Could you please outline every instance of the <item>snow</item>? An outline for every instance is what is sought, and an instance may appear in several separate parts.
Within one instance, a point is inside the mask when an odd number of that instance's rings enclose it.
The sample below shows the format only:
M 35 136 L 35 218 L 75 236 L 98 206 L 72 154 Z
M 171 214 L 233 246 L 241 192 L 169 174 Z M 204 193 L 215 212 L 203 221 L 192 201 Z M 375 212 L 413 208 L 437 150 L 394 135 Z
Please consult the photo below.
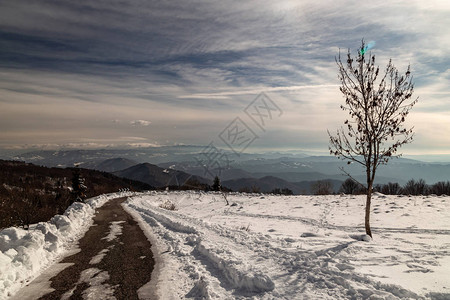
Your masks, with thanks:
M 89 268 L 81 272 L 80 278 L 75 287 L 64 294 L 61 298 L 61 300 L 65 300 L 70 299 L 79 284 L 87 284 L 88 288 L 82 292 L 82 296 L 84 300 L 95 300 L 102 299 L 109 300 L 116 299 L 113 294 L 114 294 L 114 288 L 116 287 L 104 282 L 109 280 L 110 277 L 108 271 L 102 271 L 96 268 Z
M 110 223 L 110 230 L 107 236 L 101 239 L 104 239 L 110 242 L 115 239 L 117 238 L 117 236 L 122 234 L 122 227 L 120 224 L 124 223 L 126 221 L 114 221 Z
M 20 228 L 14 227 L 7 228 L 0 231 L 0 299 L 5 299 L 13 295 L 22 287 L 42 273 L 45 269 L 67 254 L 69 250 L 84 234 L 93 223 L 92 219 L 97 209 L 110 199 L 134 194 L 130 192 L 123 192 L 104 195 L 88 199 L 85 203 L 75 202 L 65 211 L 63 215 L 56 215 L 48 222 L 43 222 L 30 226 L 30 230 L 25 230 Z M 115 234 L 119 233 L 115 228 Z
M 98 269 L 94 268 L 90 268 L 83 271 L 81 275 L 79 283 L 88 283 L 89 287 L 82 293 L 83 299 L 87 300 L 110 299 L 117 299 L 113 295 L 114 291 L 114 287 L 104 282 L 109 280 L 109 275 L 107 271 L 102 271 Z
M 156 267 L 151 282 L 139 290 L 139 295 L 150 295 L 152 290 L 162 299 L 179 299 L 183 298 L 206 299 L 396 299 L 450 299 L 450 197 L 420 196 L 415 197 L 374 194 L 371 221 L 374 240 L 364 234 L 364 196 L 339 195 L 327 196 L 287 196 L 231 193 L 226 196 L 231 205 L 226 206 L 224 197 L 219 193 L 185 192 L 149 192 L 129 198 L 123 206 L 137 221 L 153 245 Z M 167 210 L 159 207 L 166 202 L 174 203 L 177 210 Z
M 113 245 L 105 249 L 103 249 L 95 256 L 90 260 L 89 264 L 99 264 L 103 259 L 109 251 Z
M 127 195 L 131 196 L 123 206 L 137 221 L 152 244 L 156 264 L 152 280 L 137 291 L 141 299 L 153 298 L 155 294 L 161 299 L 343 299 L 450 299 L 450 196 L 392 196 L 374 193 L 371 221 L 374 240 L 364 234 L 364 196 L 339 195 L 327 196 L 288 196 L 230 193 L 226 197 L 230 204 L 225 206 L 225 197 L 219 193 L 153 191 L 141 194 L 117 193 L 91 198 L 86 204 L 75 203 L 62 215 L 57 215 L 48 222 L 33 225 L 29 231 L 18 228 L 8 228 L 0 231 L 0 299 L 6 299 L 65 255 L 92 224 L 95 211 L 109 199 Z M 114 286 L 107 284 L 110 274 L 95 267 L 109 251 L 109 246 L 91 259 L 91 268 L 84 270 L 78 284 L 88 284 L 83 294 L 83 299 L 114 299 Z M 104 238 L 110 241 L 122 233 L 122 222 L 111 222 L 109 231 Z M 175 210 L 163 209 L 166 203 L 174 203 Z M 46 291 L 48 283 L 43 281 L 39 285 Z M 62 298 L 71 298 L 73 289 Z
M 121 235 L 122 233 L 122 228 L 123 228 L 121 224 L 125 222 L 126 221 L 112 221 L 109 226 L 110 230 L 106 236 L 102 238 L 110 242 L 117 238 L 117 236 Z M 115 246 L 113 245 L 99 251 L 99 253 L 90 260 L 89 264 L 99 264 L 107 254 L 107 252 Z

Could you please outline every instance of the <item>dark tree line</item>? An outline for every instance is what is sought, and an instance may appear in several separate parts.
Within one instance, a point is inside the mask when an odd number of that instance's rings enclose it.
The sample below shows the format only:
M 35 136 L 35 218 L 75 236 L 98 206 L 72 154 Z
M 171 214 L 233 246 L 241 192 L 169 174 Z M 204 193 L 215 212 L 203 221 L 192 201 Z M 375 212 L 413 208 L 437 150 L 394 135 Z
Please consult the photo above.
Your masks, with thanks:
M 384 194 L 393 195 L 435 195 L 439 196 L 446 195 L 450 195 L 450 181 L 442 181 L 429 185 L 422 179 L 417 180 L 411 179 L 402 187 L 397 183 L 389 183 L 386 185 L 379 185 L 375 186 L 375 190 Z
M 288 188 L 277 188 L 273 189 L 270 193 L 272 194 L 281 195 L 293 195 L 293 191 Z
M 433 194 L 438 196 L 445 195 L 450 195 L 450 181 L 442 181 L 429 185 L 422 179 L 417 180 L 411 179 L 403 187 L 398 183 L 394 183 L 390 182 L 386 184 L 378 184 L 374 186 L 373 191 L 375 192 L 379 192 L 386 195 L 431 195 Z M 349 177 L 341 186 L 339 193 L 358 195 L 356 194 L 366 194 L 366 189 Z

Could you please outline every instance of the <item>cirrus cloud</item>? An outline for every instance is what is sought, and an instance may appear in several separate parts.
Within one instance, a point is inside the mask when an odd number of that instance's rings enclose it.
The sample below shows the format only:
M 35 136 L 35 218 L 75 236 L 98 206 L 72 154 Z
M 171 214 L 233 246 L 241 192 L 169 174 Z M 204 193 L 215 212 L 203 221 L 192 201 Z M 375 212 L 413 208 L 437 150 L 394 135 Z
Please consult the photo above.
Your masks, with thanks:
M 293 149 L 327 149 L 328 139 L 325 131 L 341 124 L 339 106 L 343 100 L 339 92 L 335 56 L 350 49 L 355 52 L 362 39 L 377 41 L 373 50 L 382 69 L 389 57 L 401 71 L 410 63 L 420 101 L 411 113 L 417 133 L 416 139 L 405 151 L 439 151 L 450 148 L 450 140 L 444 139 L 431 145 L 428 137 L 435 137 L 436 128 L 450 128 L 450 118 L 442 118 L 450 112 L 449 65 L 450 31 L 449 2 L 440 0 L 420 1 L 360 2 L 355 0 L 333 1 L 297 0 L 225 1 L 152 1 L 130 0 L 114 3 L 98 1 L 80 3 L 68 0 L 24 0 L 2 2 L 0 13 L 0 147 L 42 143 L 54 145 L 83 143 L 81 136 L 94 140 L 115 140 L 136 135 L 155 143 L 207 144 L 263 90 L 287 113 L 272 128 L 277 135 L 272 135 L 269 128 L 264 138 L 255 142 L 255 146 L 275 145 Z

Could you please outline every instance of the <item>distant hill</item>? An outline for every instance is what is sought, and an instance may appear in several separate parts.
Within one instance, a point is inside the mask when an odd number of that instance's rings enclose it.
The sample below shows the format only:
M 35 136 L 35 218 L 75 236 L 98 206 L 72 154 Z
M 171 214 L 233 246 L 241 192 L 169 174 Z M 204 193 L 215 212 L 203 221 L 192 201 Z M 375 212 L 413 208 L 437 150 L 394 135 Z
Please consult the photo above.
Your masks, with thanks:
M 29 162 L 52 167 L 70 167 L 76 164 L 82 163 L 82 167 L 91 166 L 91 163 L 97 164 L 107 159 L 120 157 L 132 160 L 141 163 L 150 162 L 154 164 L 158 164 L 170 162 L 197 162 L 197 160 L 205 150 L 206 147 L 201 145 L 176 145 L 174 146 L 146 147 L 123 149 L 105 149 L 77 150 L 73 149 L 67 150 L 33 150 L 28 152 L 23 150 L 15 152 L 16 151 L 0 151 L 0 159 L 11 159 Z M 306 157 L 306 155 L 299 153 L 288 153 L 270 152 L 254 154 L 255 153 L 242 153 L 238 157 L 230 150 L 226 151 L 231 162 L 243 161 L 257 159 L 272 159 L 280 157 L 287 159 L 292 159 Z
M 219 169 L 217 168 L 209 170 L 210 174 L 206 172 L 205 168 L 201 167 L 196 164 L 183 162 L 179 163 L 175 162 L 171 162 L 167 163 L 162 163 L 157 165 L 163 168 L 177 169 L 184 172 L 202 177 L 206 177 L 212 179 L 212 174 L 219 176 L 221 181 L 242 178 L 250 178 L 255 177 L 254 175 L 241 169 L 231 167 L 227 168 Z
M 329 179 L 342 180 L 343 182 L 346 178 L 342 175 L 327 175 L 317 172 L 263 172 L 259 173 L 250 173 L 256 178 L 261 178 L 266 176 L 270 176 L 277 177 L 290 182 L 311 181 Z
M 138 163 L 132 160 L 124 158 L 111 158 L 113 159 L 108 159 L 103 161 L 95 166 L 94 169 L 106 172 L 110 172 L 111 173 L 129 168 L 137 164 L 139 164 Z
M 344 167 L 346 171 L 359 181 L 365 182 L 365 173 L 361 165 L 355 164 L 348 165 L 343 161 L 331 156 L 309 156 L 284 152 L 260 153 L 243 153 L 239 156 L 226 151 L 230 165 L 223 169 L 220 176 L 222 181 L 234 179 L 271 176 L 278 177 L 290 182 L 312 181 L 326 179 L 341 180 L 341 173 L 340 168 Z M 13 159 L 21 160 L 47 166 L 70 167 L 76 164 L 84 168 L 91 168 L 95 169 L 106 160 L 120 158 L 142 163 L 150 162 L 164 168 L 176 169 L 191 174 L 208 178 L 203 168 L 198 166 L 198 159 L 204 157 L 205 146 L 168 146 L 132 149 L 107 149 L 91 150 L 37 151 L 19 154 Z M 378 168 L 375 184 L 384 184 L 390 182 L 398 182 L 401 186 L 411 179 L 423 179 L 429 184 L 450 179 L 450 163 L 427 163 L 415 160 L 401 158 L 392 160 L 386 165 L 382 165 Z M 113 167 L 116 171 L 120 167 Z M 104 170 L 110 167 L 106 165 Z
M 182 171 L 175 170 L 169 168 L 165 169 L 149 163 L 142 163 L 123 170 L 112 173 L 120 177 L 126 178 L 143 182 L 156 187 L 175 186 L 181 186 L 187 182 L 188 180 L 192 181 L 194 180 L 200 183 L 205 184 L 211 184 L 211 180 L 209 180 L 199 176 L 189 174 Z

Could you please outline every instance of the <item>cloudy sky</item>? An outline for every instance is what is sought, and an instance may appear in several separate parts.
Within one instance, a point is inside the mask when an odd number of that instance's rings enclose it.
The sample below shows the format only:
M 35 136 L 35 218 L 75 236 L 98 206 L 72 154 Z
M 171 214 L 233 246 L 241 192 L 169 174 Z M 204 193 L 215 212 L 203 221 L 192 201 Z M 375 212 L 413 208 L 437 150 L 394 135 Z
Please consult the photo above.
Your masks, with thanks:
M 123 0 L 114 1 L 23 0 L 0 2 L 0 147 L 10 148 L 38 146 L 47 147 L 89 147 L 191 144 L 206 145 L 212 141 L 218 146 L 226 146 L 220 136 L 236 119 L 248 126 L 257 137 L 248 149 L 292 149 L 327 152 L 328 142 L 327 129 L 336 129 L 347 116 L 338 107 L 344 101 L 338 89 L 337 67 L 334 60 L 339 51 L 350 49 L 355 53 L 362 39 L 376 42 L 372 51 L 382 67 L 390 57 L 401 71 L 410 63 L 416 86 L 415 93 L 420 99 L 409 117 L 408 124 L 415 127 L 416 135 L 414 143 L 403 148 L 405 154 L 450 154 L 450 54 L 450 1 L 308 1 L 304 0 L 250 1 L 175 1 Z M 244 112 L 262 91 L 277 108 L 262 128 Z

